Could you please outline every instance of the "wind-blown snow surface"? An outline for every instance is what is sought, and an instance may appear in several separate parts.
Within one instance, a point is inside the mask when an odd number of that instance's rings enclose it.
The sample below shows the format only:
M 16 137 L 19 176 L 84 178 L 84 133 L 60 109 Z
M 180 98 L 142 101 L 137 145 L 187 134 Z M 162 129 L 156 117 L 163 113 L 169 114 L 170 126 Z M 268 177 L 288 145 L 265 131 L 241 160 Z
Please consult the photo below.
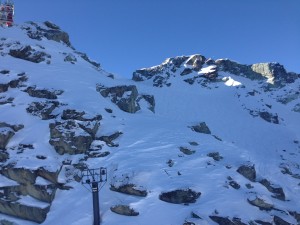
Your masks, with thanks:
M 151 81 L 136 82 L 119 78 L 111 79 L 105 71 L 97 69 L 74 53 L 73 49 L 61 43 L 45 39 L 41 41 L 28 38 L 19 25 L 8 29 L 0 28 L 2 43 L 13 43 L 18 41 L 23 45 L 39 46 L 51 55 L 50 64 L 45 62 L 35 63 L 5 55 L 0 56 L 0 70 L 9 70 L 11 74 L 25 73 L 28 78 L 27 86 L 36 85 L 37 87 L 65 91 L 57 98 L 62 105 L 55 110 L 55 114 L 59 114 L 65 109 L 75 109 L 93 115 L 101 114 L 103 118 L 97 136 L 109 135 L 117 131 L 124 133 L 117 139 L 118 147 L 103 146 L 103 150 L 110 151 L 111 155 L 101 158 L 89 158 L 86 162 L 90 168 L 108 167 L 108 182 L 100 192 L 101 219 L 103 225 L 168 225 L 183 224 L 186 220 L 198 224 L 215 224 L 208 216 L 215 215 L 232 218 L 236 217 L 241 218 L 244 223 L 255 220 L 270 222 L 275 214 L 293 225 L 297 223 L 288 211 L 300 213 L 300 180 L 282 172 L 280 165 L 285 164 L 295 173 L 300 173 L 299 165 L 300 155 L 300 114 L 291 110 L 291 105 L 279 103 L 269 92 L 263 92 L 258 82 L 231 74 L 223 74 L 224 77 L 231 77 L 222 82 L 213 82 L 204 87 L 200 85 L 191 85 L 176 77 L 172 78 L 170 87 L 153 87 Z M 14 151 L 9 150 L 10 158 L 4 164 L 14 163 L 16 167 L 37 168 L 42 166 L 53 171 L 61 167 L 63 160 L 70 159 L 74 164 L 79 162 L 85 155 L 59 155 L 49 143 L 49 121 L 27 114 L 26 109 L 33 100 L 28 94 L 17 89 L 10 88 L 7 92 L 1 93 L 1 97 L 14 97 L 13 104 L 0 105 L 1 121 L 11 124 L 23 124 L 25 128 L 17 132 L 6 147 L 7 150 L 22 143 L 34 144 L 34 150 L 18 154 Z M 93 219 L 92 208 L 92 195 L 79 183 L 71 179 L 63 166 L 59 177 L 60 181 L 73 188 L 69 190 L 57 190 L 54 201 L 43 225 L 64 224 L 75 225 L 92 224 Z M 121 85 L 137 85 L 139 93 L 153 95 L 155 99 L 155 114 L 145 107 L 133 115 L 122 111 L 108 99 L 104 98 L 95 90 L 98 83 L 110 87 Z M 236 171 L 238 167 L 247 163 L 254 164 L 258 178 L 264 178 L 283 188 L 287 201 L 282 201 L 271 197 L 271 193 L 258 182 L 251 182 Z M 159 200 L 159 195 L 163 192 L 189 188 L 202 194 L 196 202 L 187 205 L 169 203 Z M 109 189 L 114 182 L 126 184 L 132 183 L 148 191 L 147 197 L 137 197 L 114 192 Z M 269 123 L 258 116 L 252 116 L 248 110 L 259 110 L 265 109 L 278 115 L 280 124 Z M 127 217 L 113 213 L 109 208 L 117 204 L 128 205 L 140 214 L 135 217 Z M 247 200 L 256 195 L 274 205 L 277 210 L 265 211 L 249 204 Z M 213 135 L 194 132 L 190 127 L 200 123 L 205 121 Z M 23 225 L 32 225 L 36 223 L 0 214 L 1 218 Z M 64 62 L 65 53 L 76 55 L 77 63 Z M 212 152 L 218 152 L 224 158 L 217 162 L 207 155 Z M 228 185 L 229 176 L 241 186 L 237 190 Z M 188 156 L 182 153 L 179 147 L 186 147 L 196 152 Z M 0 175 L 1 184 L 13 182 Z M 296 84 L 287 85 L 286 89 L 299 87 L 299 78 Z M 37 159 L 36 155 L 47 155 L 47 160 Z M 251 95 L 247 94 L 254 90 L 259 90 L 260 94 Z M 191 218 L 192 211 L 203 219 Z M 113 109 L 113 113 L 108 113 L 105 108 Z M 24 198 L 23 202 L 35 203 Z M 171 166 L 167 162 L 171 160 L 175 164 Z M 250 182 L 252 189 L 246 187 Z M 1 81 L 6 76 L 1 74 Z

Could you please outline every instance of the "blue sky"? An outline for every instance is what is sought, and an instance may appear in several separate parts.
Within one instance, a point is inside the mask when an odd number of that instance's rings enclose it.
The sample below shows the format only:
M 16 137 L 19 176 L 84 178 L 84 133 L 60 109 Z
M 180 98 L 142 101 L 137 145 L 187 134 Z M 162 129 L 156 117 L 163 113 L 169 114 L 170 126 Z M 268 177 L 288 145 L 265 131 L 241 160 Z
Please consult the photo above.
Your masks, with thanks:
M 48 20 L 53 22 L 69 33 L 73 46 L 79 51 L 87 53 L 89 57 L 101 63 L 103 68 L 118 75 L 130 78 L 134 70 L 159 64 L 167 58 L 182 55 L 201 54 L 215 59 L 220 58 L 229 58 L 243 64 L 250 64 L 260 62 L 278 62 L 284 65 L 288 71 L 300 72 L 300 0 L 151 0 L 87 0 L 83 1 L 75 0 L 15 0 L 15 23 L 30 21 L 42 22 Z

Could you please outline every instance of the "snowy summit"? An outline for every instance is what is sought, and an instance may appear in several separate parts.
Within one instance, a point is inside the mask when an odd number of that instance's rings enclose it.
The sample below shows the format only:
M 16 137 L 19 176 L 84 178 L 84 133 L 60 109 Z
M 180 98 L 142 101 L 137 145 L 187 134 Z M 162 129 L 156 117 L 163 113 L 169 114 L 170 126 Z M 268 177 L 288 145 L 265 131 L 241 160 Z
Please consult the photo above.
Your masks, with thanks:
M 246 65 L 227 59 L 212 59 L 199 54 L 169 58 L 160 65 L 134 71 L 132 80 L 121 79 L 106 71 L 96 62 L 74 48 L 69 39 L 69 35 L 52 22 L 38 23 L 31 22 L 0 29 L 0 224 L 27 225 L 41 224 L 46 225 L 60 224 L 84 225 L 93 223 L 92 195 L 82 183 L 82 171 L 88 168 L 107 168 L 107 182 L 99 192 L 101 225 L 135 225 L 272 224 L 300 224 L 300 74 L 289 72 L 280 63 L 261 63 Z

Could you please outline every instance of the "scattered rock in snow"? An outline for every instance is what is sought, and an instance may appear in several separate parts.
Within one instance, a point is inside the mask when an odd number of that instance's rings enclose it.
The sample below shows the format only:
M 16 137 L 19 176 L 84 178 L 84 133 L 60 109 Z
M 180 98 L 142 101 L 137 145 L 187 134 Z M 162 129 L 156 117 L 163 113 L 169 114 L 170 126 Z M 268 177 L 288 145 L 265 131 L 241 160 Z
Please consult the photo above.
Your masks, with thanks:
M 75 64 L 77 61 L 76 55 L 75 57 L 74 55 L 70 53 L 68 54 L 67 55 L 64 59 L 65 62 L 69 62 L 73 64 Z
M 195 153 L 196 151 L 195 150 L 191 150 L 185 147 L 180 147 L 180 149 L 179 147 L 180 151 L 186 155 L 191 155 Z
M 300 113 L 300 103 L 297 103 L 292 110 L 295 112 L 296 112 Z
M 255 167 L 254 165 L 250 166 L 252 165 L 244 165 L 240 166 L 237 170 L 238 174 L 239 173 L 249 180 L 253 182 L 257 181 L 256 180 L 256 172 Z
M 41 118 L 43 120 L 47 120 L 55 118 L 58 115 L 52 115 L 52 112 L 59 106 L 59 102 L 57 101 L 46 101 L 42 102 L 32 102 L 26 109 L 27 112 L 35 116 L 37 116 Z
M 110 147 L 118 147 L 119 145 L 113 142 L 116 139 L 121 135 L 124 133 L 121 132 L 116 132 L 111 135 L 107 136 L 102 136 L 98 139 L 102 141 L 103 141 Z
M 75 54 L 76 52 L 79 56 L 80 54 L 80 57 L 92 65 L 97 69 L 100 69 L 101 66 L 100 63 L 98 63 L 94 61 L 91 60 L 86 54 L 81 52 L 75 51 Z
M 13 57 L 25 60 L 36 63 L 39 63 L 51 58 L 51 55 L 48 54 L 44 52 L 35 50 L 31 46 L 27 45 L 28 46 L 21 46 L 18 48 L 14 49 L 10 49 L 9 54 L 10 55 Z
M 192 130 L 199 133 L 210 134 L 211 134 L 211 132 L 209 128 L 208 127 L 205 122 L 201 122 L 197 125 L 195 125 L 191 127 Z
M 32 97 L 41 98 L 45 98 L 50 100 L 57 99 L 57 96 L 62 94 L 64 92 L 61 90 L 55 90 L 41 89 L 37 89 L 36 86 L 30 86 L 32 87 L 28 87 L 25 91 L 26 92 Z
M 112 212 L 114 212 L 121 215 L 128 216 L 138 216 L 139 214 L 139 212 L 137 212 L 133 209 L 126 205 L 117 205 L 115 206 L 114 206 L 110 208 Z
M 272 204 L 265 202 L 266 201 L 258 197 L 257 197 L 253 199 L 249 199 L 248 197 L 248 202 L 252 205 L 256 206 L 257 207 L 261 210 L 265 210 L 268 211 L 273 209 L 274 208 L 273 204 Z
M 263 179 L 258 182 L 260 183 L 268 189 L 268 191 L 269 191 L 275 195 L 273 195 L 271 196 L 280 200 L 285 201 L 285 194 L 282 188 L 276 186 L 266 179 Z
M 160 200 L 170 203 L 179 204 L 184 204 L 195 203 L 198 198 L 200 197 L 201 193 L 199 192 L 194 191 L 190 189 L 184 189 L 186 190 L 178 189 L 180 190 L 176 190 L 168 192 L 161 193 L 159 197 Z
M 240 218 L 235 217 L 231 219 L 227 218 L 229 217 L 213 216 L 209 216 L 211 220 L 212 220 L 218 224 L 221 225 L 246 225 L 246 223 L 243 223 Z
M 96 133 L 100 125 L 99 121 L 87 122 L 79 122 L 72 120 L 68 120 L 60 122 L 57 121 L 49 124 L 50 132 L 50 138 L 49 143 L 54 146 L 55 150 L 61 155 L 67 153 L 72 155 L 75 154 L 80 154 L 85 153 L 89 150 L 90 146 L 94 139 Z
M 229 176 L 228 178 L 227 176 L 228 182 L 229 180 L 228 184 L 232 187 L 237 190 L 238 189 L 240 189 L 240 185 Z
M 146 197 L 147 195 L 147 191 L 140 188 L 133 184 L 127 184 L 119 186 L 118 187 L 111 184 L 110 190 L 126 194 L 131 195 L 142 197 Z
M 281 218 L 277 216 L 274 216 L 273 220 L 275 225 L 293 225 L 291 224 L 288 222 L 287 222 Z
M 210 152 L 212 153 L 208 153 L 207 156 L 212 158 L 216 161 L 219 161 L 223 159 L 223 157 L 218 153 L 220 152 Z
M 95 121 L 95 120 L 99 121 L 103 118 L 102 117 L 101 115 L 97 115 L 93 117 L 88 117 L 88 115 L 83 111 L 78 111 L 71 109 L 66 109 L 68 110 L 64 110 L 61 117 L 64 120 L 71 120 L 88 121 Z
M 279 124 L 279 121 L 278 116 L 276 113 L 275 115 L 271 113 L 264 111 L 263 112 L 259 112 L 259 116 L 266 121 L 271 123 L 278 124 Z

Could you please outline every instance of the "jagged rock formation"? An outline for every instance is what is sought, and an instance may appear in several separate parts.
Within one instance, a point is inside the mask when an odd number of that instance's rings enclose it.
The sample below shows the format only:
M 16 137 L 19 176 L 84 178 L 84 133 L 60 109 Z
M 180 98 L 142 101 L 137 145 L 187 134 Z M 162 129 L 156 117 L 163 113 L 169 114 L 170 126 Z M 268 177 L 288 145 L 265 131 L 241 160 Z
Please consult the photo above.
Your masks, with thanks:
M 147 196 L 147 192 L 146 190 L 142 190 L 134 185 L 135 184 L 124 184 L 126 185 L 122 185 L 117 187 L 113 185 L 111 185 L 110 190 L 126 194 L 131 195 L 142 197 L 146 197 Z
M 44 61 L 47 60 L 47 63 L 50 63 L 50 60 L 48 60 L 52 57 L 50 55 L 42 51 L 39 51 L 35 49 L 28 45 L 27 46 L 17 45 L 16 45 L 14 49 L 10 49 L 9 54 L 10 55 L 13 57 L 25 60 L 36 63 L 39 63 Z
M 148 104 L 148 109 L 154 112 L 155 108 L 155 100 L 153 96 L 147 95 L 140 95 L 138 92 L 137 87 L 133 85 L 127 86 L 121 86 L 111 87 L 109 88 L 99 84 L 97 86 L 97 90 L 102 96 L 106 98 L 110 98 L 113 103 L 114 103 L 122 110 L 129 113 L 134 113 L 140 110 L 141 108 L 139 103 L 141 100 L 145 100 Z
M 195 82 L 204 84 L 202 78 L 212 81 L 217 81 L 219 76 L 224 72 L 248 78 L 252 80 L 262 80 L 266 79 L 268 83 L 278 86 L 288 83 L 293 83 L 300 75 L 292 72 L 286 72 L 283 66 L 278 63 L 261 63 L 250 65 L 245 65 L 226 59 L 222 59 L 214 60 L 210 58 L 208 59 L 201 55 L 194 55 L 190 56 L 182 56 L 166 59 L 161 65 L 145 69 L 136 70 L 133 74 L 132 80 L 137 81 L 141 81 L 152 80 L 153 86 L 158 87 L 169 86 L 173 83 L 169 80 L 173 77 L 182 76 L 184 81 L 190 84 L 194 84 Z
M 67 153 L 72 155 L 86 153 L 89 149 L 92 143 L 95 139 L 96 134 L 100 126 L 101 115 L 99 115 L 92 118 L 84 118 L 85 112 L 78 112 L 74 110 L 65 110 L 61 117 L 62 121 L 58 121 L 49 124 L 50 132 L 50 139 L 49 143 L 54 146 L 55 150 L 61 155 Z
M 58 42 L 62 42 L 66 44 L 67 46 L 71 46 L 70 40 L 69 39 L 69 35 L 65 32 L 61 30 L 59 26 L 55 25 L 55 24 L 48 21 L 44 22 L 43 26 L 33 22 L 30 22 L 21 28 L 27 31 L 28 38 L 29 37 L 33 39 L 42 40 L 43 37 L 47 38 L 48 40 L 52 40 Z
M 33 221 L 38 223 L 42 223 L 46 218 L 48 212 L 49 212 L 51 204 L 54 198 L 56 190 L 58 186 L 57 178 L 60 171 L 52 172 L 47 171 L 43 168 L 39 168 L 36 170 L 32 170 L 21 168 L 16 168 L 8 166 L 1 168 L 0 173 L 0 177 L 2 173 L 2 175 L 8 178 L 17 182 L 15 185 L 0 187 L 0 212 L 13 216 L 16 216 L 20 218 Z M 25 197 L 29 197 L 29 196 L 37 201 L 44 202 L 42 207 L 37 207 L 23 204 L 18 201 Z M 47 180 L 48 184 L 37 184 L 37 179 L 43 179 Z

